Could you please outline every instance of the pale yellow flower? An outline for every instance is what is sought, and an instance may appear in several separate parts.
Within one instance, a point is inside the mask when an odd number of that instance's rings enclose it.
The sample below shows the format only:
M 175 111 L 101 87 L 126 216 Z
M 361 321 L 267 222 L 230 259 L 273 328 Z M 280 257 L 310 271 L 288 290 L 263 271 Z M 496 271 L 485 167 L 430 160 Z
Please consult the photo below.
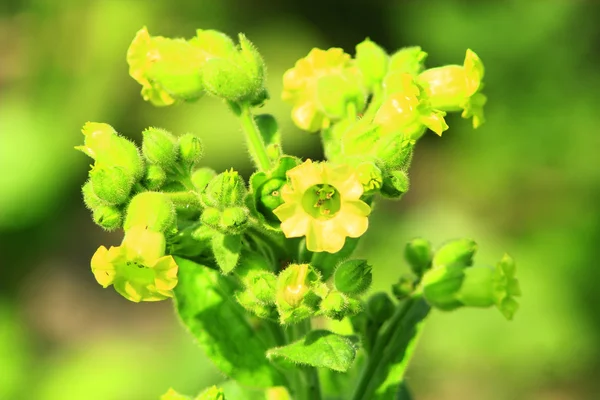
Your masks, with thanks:
M 328 163 L 315 163 L 309 160 L 287 172 L 289 180 L 280 191 L 284 203 L 274 210 L 274 214 L 282 221 L 281 228 L 287 238 L 306 236 L 306 245 L 308 250 L 315 252 L 327 252 L 334 253 L 340 251 L 344 245 L 346 237 L 356 238 L 364 234 L 368 227 L 368 217 L 371 207 L 359 199 L 363 193 L 363 187 L 354 169 L 347 165 L 341 165 L 335 166 Z
M 172 256 L 165 256 L 165 239 L 162 233 L 151 231 L 142 226 L 134 226 L 126 232 L 125 237 L 121 246 L 108 248 L 101 246 L 92 257 L 91 264 L 92 271 L 99 284 L 106 288 L 112 284 L 117 292 L 127 299 L 135 302 L 146 301 L 159 301 L 173 296 L 172 289 L 176 286 L 178 266 Z

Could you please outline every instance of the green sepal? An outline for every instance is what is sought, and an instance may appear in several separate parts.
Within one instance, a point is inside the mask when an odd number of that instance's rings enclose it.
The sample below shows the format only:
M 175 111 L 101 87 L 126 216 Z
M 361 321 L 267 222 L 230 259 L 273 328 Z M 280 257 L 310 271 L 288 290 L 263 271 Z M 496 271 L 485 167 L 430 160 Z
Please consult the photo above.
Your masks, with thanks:
M 381 160 L 388 169 L 407 169 L 412 159 L 413 151 L 415 144 L 415 140 L 406 138 L 400 134 L 384 137 L 379 141 L 375 150 L 377 158 Z
M 83 199 L 85 206 L 92 211 L 96 208 L 108 204 L 98 197 L 94 191 L 93 187 L 92 182 L 88 180 L 82 187 L 82 191 Z
M 389 62 L 389 57 L 385 50 L 368 38 L 367 38 L 356 46 L 356 55 L 355 57 L 356 63 L 362 74 L 365 86 L 371 89 L 375 86 L 380 84 L 387 71 Z
M 346 337 L 324 330 L 315 330 L 310 332 L 303 338 L 286 346 L 273 348 L 267 351 L 267 358 L 271 359 L 278 358 L 283 358 L 295 364 L 308 365 L 312 367 L 322 368 L 326 368 L 340 372 L 345 372 L 350 369 L 356 356 L 356 348 L 352 340 Z
M 418 281 L 415 277 L 410 274 L 405 274 L 400 277 L 396 283 L 391 286 L 392 293 L 396 299 L 400 301 L 406 299 L 412 295 L 417 285 Z
M 89 173 L 91 185 L 96 196 L 107 204 L 114 205 L 119 205 L 125 203 L 128 199 L 134 182 L 132 176 L 128 174 L 124 168 L 117 166 L 113 166 L 96 163 Z
M 218 231 L 214 231 L 211 241 L 212 250 L 217 264 L 223 273 L 227 274 L 234 270 L 239 260 L 242 247 L 242 235 L 232 235 L 224 234 Z
M 242 233 L 247 228 L 249 215 L 249 211 L 244 207 L 229 207 L 222 210 L 213 207 L 209 207 L 204 210 L 201 217 L 201 221 L 215 230 L 226 235 L 237 235 Z
M 176 165 L 178 158 L 179 146 L 176 137 L 166 130 L 158 128 L 148 128 L 142 132 L 143 139 L 142 144 L 142 152 L 144 156 L 150 163 L 158 165 L 167 170 L 172 168 Z
M 99 226 L 108 231 L 113 231 L 117 229 L 121 228 L 123 220 L 123 214 L 120 209 L 114 206 L 106 205 L 100 205 L 93 209 L 93 221 Z
M 394 53 L 390 58 L 389 67 L 389 71 L 405 73 L 408 73 L 415 76 L 424 70 L 424 62 L 427 56 L 426 52 L 422 51 L 421 47 L 417 46 L 403 48 Z
M 337 290 L 331 290 L 320 304 L 320 312 L 327 317 L 336 320 L 340 321 L 346 317 L 354 315 L 360 312 L 362 309 L 360 301 L 349 296 Z
M 446 266 L 451 266 L 455 265 L 463 268 L 472 265 L 474 256 L 478 247 L 475 241 L 464 238 L 450 241 L 443 245 L 435 254 L 432 261 L 433 267 Z
M 423 295 L 429 304 L 443 311 L 450 311 L 463 306 L 463 303 L 456 298 L 461 288 L 465 275 L 465 266 L 457 264 L 450 264 L 432 268 L 423 275 L 421 283 L 423 290 Z
M 336 289 L 345 294 L 356 296 L 365 292 L 370 286 L 372 282 L 372 266 L 368 264 L 366 260 L 357 259 L 355 260 L 347 260 L 339 264 L 334 273 L 334 284 Z
M 316 314 L 321 300 L 325 297 L 329 291 L 326 284 L 322 280 L 321 276 L 318 271 L 308 264 L 291 264 L 281 271 L 277 278 L 276 304 L 281 324 L 290 324 L 297 323 Z
M 176 229 L 176 216 L 174 204 L 166 194 L 159 192 L 144 192 L 136 195 L 131 201 L 128 206 L 124 226 L 126 231 L 135 226 L 144 226 L 151 230 L 158 232 L 170 232 Z
M 164 169 L 156 164 L 151 164 L 146 167 L 146 172 L 142 181 L 143 185 L 150 190 L 155 191 L 159 190 L 167 181 L 167 175 Z
M 380 190 L 381 195 L 386 198 L 393 199 L 399 199 L 408 191 L 409 187 L 409 180 L 407 172 L 403 170 L 396 170 L 392 171 L 383 178 L 383 184 Z
M 427 240 L 422 238 L 416 238 L 408 242 L 406 246 L 405 245 L 404 257 L 409 264 L 413 272 L 418 276 L 422 276 L 423 273 L 431 267 L 433 258 L 433 252 L 431 243 Z
M 174 289 L 176 309 L 182 321 L 209 358 L 224 374 L 244 385 L 263 388 L 278 386 L 286 384 L 284 376 L 270 364 L 265 355 L 267 349 L 275 345 L 274 339 L 262 331 L 253 329 L 248 320 L 245 311 L 234 299 L 235 283 L 229 278 L 210 268 L 179 257 L 175 257 L 179 269 L 178 274 L 179 283 Z
M 261 135 L 268 155 L 271 160 L 274 161 L 278 160 L 282 155 L 281 142 L 281 135 L 277 121 L 273 115 L 269 114 L 260 114 L 253 117 Z

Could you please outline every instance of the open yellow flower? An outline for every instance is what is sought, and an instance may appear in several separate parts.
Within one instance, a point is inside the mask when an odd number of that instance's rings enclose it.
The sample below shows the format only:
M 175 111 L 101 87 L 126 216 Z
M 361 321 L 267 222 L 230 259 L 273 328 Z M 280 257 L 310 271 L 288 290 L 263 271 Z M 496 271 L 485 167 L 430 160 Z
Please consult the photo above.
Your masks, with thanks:
M 173 296 L 172 289 L 176 286 L 178 266 L 172 256 L 165 256 L 165 236 L 161 233 L 149 230 L 142 226 L 134 226 L 126 232 L 125 237 L 121 246 L 108 248 L 101 246 L 91 259 L 91 269 L 98 283 L 105 288 L 112 284 L 117 292 L 127 299 L 135 302 L 146 301 L 159 301 Z
M 327 252 L 334 253 L 340 251 L 344 245 L 346 237 L 356 238 L 364 234 L 368 227 L 368 217 L 371 207 L 359 199 L 363 193 L 363 187 L 355 170 L 347 165 L 334 166 L 327 163 L 316 163 L 309 160 L 287 172 L 289 180 L 282 188 L 281 195 L 284 203 L 274 210 L 274 214 L 282 221 L 281 228 L 287 238 L 306 236 L 306 245 L 308 250 L 315 252 Z

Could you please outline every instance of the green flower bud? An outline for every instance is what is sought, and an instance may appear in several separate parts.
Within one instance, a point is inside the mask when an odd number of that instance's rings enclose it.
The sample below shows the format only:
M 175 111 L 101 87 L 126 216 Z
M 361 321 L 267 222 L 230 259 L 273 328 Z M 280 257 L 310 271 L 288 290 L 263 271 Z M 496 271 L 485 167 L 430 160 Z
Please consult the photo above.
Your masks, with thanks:
M 166 183 L 167 177 L 166 173 L 163 168 L 155 164 L 151 164 L 147 166 L 145 175 L 142 182 L 148 189 L 153 191 L 158 190 Z
M 334 274 L 334 284 L 337 290 L 338 290 L 342 293 L 350 295 L 359 295 L 365 292 L 370 286 L 372 282 L 372 266 L 368 265 L 366 260 L 348 260 L 341 263 L 337 268 Z
M 121 227 L 122 221 L 122 212 L 118 208 L 114 206 L 104 205 L 100 205 L 93 209 L 93 219 L 95 223 L 104 229 L 108 231 L 112 231 L 117 229 Z
M 97 197 L 109 204 L 114 205 L 118 205 L 127 201 L 133 185 L 133 178 L 121 167 L 100 165 L 96 164 L 90 172 L 90 180 L 93 190 Z
M 277 313 L 276 308 L 272 304 L 268 304 L 258 299 L 250 288 L 246 288 L 245 290 L 239 291 L 236 293 L 235 297 L 238 303 L 248 311 L 262 319 L 277 319 Z
M 179 152 L 180 160 L 186 165 L 190 166 L 195 164 L 200 161 L 203 155 L 203 148 L 201 140 L 193 134 L 188 133 L 180 137 L 178 142 L 179 144 Z
M 368 300 L 366 310 L 367 314 L 371 320 L 378 323 L 382 323 L 389 319 L 392 315 L 395 307 L 393 302 L 387 294 L 383 292 L 379 292 L 371 296 Z
M 224 233 L 229 234 L 238 234 L 244 231 L 247 225 L 248 221 L 249 214 L 248 210 L 244 207 L 229 207 L 221 212 L 221 218 L 219 226 Z
M 203 192 L 206 188 L 209 183 L 217 174 L 214 170 L 208 167 L 204 167 L 196 170 L 192 173 L 191 178 L 192 183 L 198 192 Z
M 362 185 L 365 192 L 366 193 L 378 190 L 380 189 L 383 183 L 383 179 L 382 172 L 374 163 L 370 162 L 364 162 L 359 164 L 356 168 L 356 172 L 359 180 Z
M 206 206 L 215 207 L 222 209 L 229 207 L 243 205 L 247 191 L 244 181 L 237 171 L 230 170 L 222 173 L 213 178 L 209 183 L 202 195 L 202 200 Z
M 177 161 L 178 153 L 178 148 L 177 139 L 172 134 L 165 130 L 157 128 L 149 128 L 142 132 L 143 138 L 142 147 L 142 151 L 145 157 L 149 162 L 160 166 L 165 169 L 169 169 L 174 167 Z
M 406 244 L 404 255 L 412 270 L 417 276 L 422 276 L 423 273 L 431 267 L 433 256 L 432 246 L 430 242 L 421 238 L 415 238 Z
M 463 267 L 472 265 L 474 255 L 477 249 L 477 245 L 472 239 L 457 239 L 444 244 L 435 254 L 433 258 L 433 267 L 457 265 Z
M 83 186 L 82 189 L 83 199 L 84 203 L 88 209 L 93 210 L 98 207 L 106 205 L 106 202 L 99 198 L 94 191 L 93 188 L 92 182 L 88 180 Z
M 392 199 L 396 199 L 400 198 L 403 194 L 407 192 L 409 188 L 409 180 L 408 176 L 406 172 L 402 170 L 391 171 L 390 175 L 386 175 L 383 180 L 383 184 L 380 190 L 381 196 Z
M 331 291 L 323 300 L 320 305 L 320 309 L 323 314 L 329 318 L 336 320 L 341 320 L 348 316 L 354 315 L 360 311 L 360 301 L 348 297 L 344 294 L 337 291 Z
M 389 70 L 395 72 L 408 73 L 412 75 L 418 75 L 424 68 L 424 61 L 427 56 L 427 53 L 423 51 L 418 45 L 413 47 L 408 47 L 400 49 L 390 57 Z
M 203 210 L 201 218 L 201 222 L 215 229 L 218 227 L 221 220 L 221 211 L 216 208 L 212 207 L 208 207 Z
M 96 161 L 97 164 L 121 167 L 126 174 L 132 176 L 134 180 L 139 178 L 143 175 L 144 169 L 143 161 L 136 146 L 131 142 L 124 138 L 118 135 L 110 125 L 102 123 L 87 122 L 83 127 L 82 132 L 85 137 L 83 146 L 77 146 L 75 149 L 82 151 Z
M 176 215 L 173 203 L 166 194 L 158 192 L 143 192 L 135 196 L 131 201 L 128 207 L 124 225 L 126 231 L 135 226 L 143 226 L 152 231 L 159 232 L 168 232 L 176 227 Z
M 394 296 L 395 296 L 397 300 L 403 300 L 409 297 L 413 292 L 415 288 L 415 278 L 407 275 L 403 275 L 396 284 L 392 285 L 392 292 Z
M 199 197 L 197 193 L 193 191 L 184 191 L 172 192 L 163 192 L 170 199 L 174 206 L 177 213 L 181 217 L 187 219 L 194 220 L 199 217 L 202 209 L 202 205 Z
M 386 51 L 368 38 L 356 46 L 356 63 L 363 76 L 365 85 L 370 88 L 380 84 L 387 71 L 389 59 Z
M 456 297 L 462 285 L 465 276 L 464 272 L 465 266 L 454 264 L 450 264 L 432 268 L 424 274 L 421 282 L 423 289 L 423 294 L 428 303 L 441 310 L 448 311 L 461 307 L 463 305 Z

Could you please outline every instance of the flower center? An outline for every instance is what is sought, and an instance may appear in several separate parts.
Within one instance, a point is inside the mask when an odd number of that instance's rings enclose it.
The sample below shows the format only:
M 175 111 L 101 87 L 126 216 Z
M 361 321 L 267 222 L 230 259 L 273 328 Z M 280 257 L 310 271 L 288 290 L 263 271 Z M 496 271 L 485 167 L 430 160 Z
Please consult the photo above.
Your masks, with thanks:
M 304 193 L 302 200 L 302 205 L 305 211 L 311 216 L 317 219 L 324 220 L 332 218 L 340 210 L 341 204 L 341 199 L 338 191 L 334 187 L 327 184 L 319 184 L 311 187 Z

